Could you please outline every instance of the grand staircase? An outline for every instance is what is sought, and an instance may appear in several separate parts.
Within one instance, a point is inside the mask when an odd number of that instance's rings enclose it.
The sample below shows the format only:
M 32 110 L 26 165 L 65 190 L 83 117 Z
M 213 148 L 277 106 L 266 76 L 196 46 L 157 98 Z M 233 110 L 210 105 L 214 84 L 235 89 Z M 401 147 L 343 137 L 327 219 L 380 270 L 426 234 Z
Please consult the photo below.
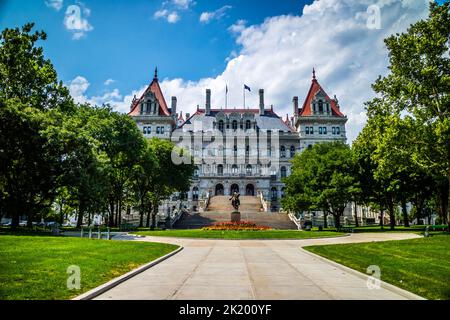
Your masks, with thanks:
M 217 222 L 223 222 L 230 221 L 230 213 L 234 210 L 228 196 L 215 196 L 210 199 L 210 203 L 206 212 L 198 213 L 185 213 L 174 226 L 175 229 L 199 229 L 213 224 Z M 249 196 L 241 196 L 240 199 L 241 203 L 239 210 L 241 213 L 241 220 L 251 221 L 259 225 L 268 226 L 277 229 L 297 229 L 296 225 L 290 220 L 286 213 L 268 213 L 263 211 L 259 197 Z

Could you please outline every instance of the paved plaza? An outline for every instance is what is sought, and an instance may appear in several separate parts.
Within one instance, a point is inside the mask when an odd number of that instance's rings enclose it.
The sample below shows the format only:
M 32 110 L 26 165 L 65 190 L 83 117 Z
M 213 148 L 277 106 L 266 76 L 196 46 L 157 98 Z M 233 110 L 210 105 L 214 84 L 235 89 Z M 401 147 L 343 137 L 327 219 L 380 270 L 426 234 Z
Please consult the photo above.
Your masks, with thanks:
M 297 240 L 216 240 L 149 237 L 136 240 L 141 241 L 161 242 L 182 245 L 184 249 L 172 257 L 122 283 L 99 296 L 95 299 L 207 299 L 224 300 L 247 299 L 407 299 L 421 298 L 394 287 L 382 287 L 378 289 L 368 289 L 367 278 L 359 276 L 353 272 L 303 250 L 301 246 L 314 245 L 394 240 L 417 238 L 417 234 L 403 233 L 373 233 L 371 234 L 353 234 L 349 236 L 333 238 Z

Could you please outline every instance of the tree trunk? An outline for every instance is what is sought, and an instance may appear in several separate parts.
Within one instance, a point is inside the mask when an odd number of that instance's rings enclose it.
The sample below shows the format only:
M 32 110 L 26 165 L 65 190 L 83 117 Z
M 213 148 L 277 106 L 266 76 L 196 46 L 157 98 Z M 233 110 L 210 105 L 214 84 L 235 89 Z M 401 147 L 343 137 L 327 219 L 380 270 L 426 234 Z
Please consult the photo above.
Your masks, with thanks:
M 120 198 L 118 202 L 118 224 L 120 227 L 121 223 L 122 217 L 121 211 L 122 213 L 122 199 Z
M 404 227 L 410 227 L 409 222 L 408 214 L 407 210 L 406 201 L 405 199 L 402 199 L 402 208 L 404 224 Z
M 150 229 L 153 230 L 156 228 L 156 217 L 158 210 L 158 206 L 156 200 L 152 205 L 152 221 Z
M 78 207 L 78 211 L 77 224 L 77 228 L 80 228 L 82 225 L 84 212 L 84 208 L 83 201 L 80 201 L 80 203 Z
M 146 222 L 146 227 L 149 228 L 150 226 L 150 218 L 152 210 L 152 207 L 151 204 L 147 211 Z
M 358 203 L 354 202 L 354 209 L 355 225 L 357 227 L 359 227 L 359 224 L 357 212 L 357 204 Z
M 20 210 L 17 206 L 13 204 L 12 208 L 9 208 L 8 212 L 10 213 L 12 218 L 11 223 L 11 227 L 12 229 L 16 229 L 19 225 L 20 219 L 20 213 L 19 215 Z
M 390 229 L 393 230 L 395 229 L 395 217 L 394 204 L 392 199 L 391 198 L 388 202 L 388 209 L 390 220 Z
M 142 197 L 140 200 L 139 212 L 140 218 L 139 227 L 142 228 L 143 226 L 144 209 L 144 202 Z
M 384 210 L 382 206 L 380 206 L 380 228 L 383 229 L 384 229 Z
M 323 226 L 324 228 L 328 228 L 327 219 L 328 215 L 326 211 L 324 209 L 323 214 L 323 218 L 324 222 Z
M 340 226 L 340 214 L 333 214 L 335 225 L 336 229 L 339 230 Z

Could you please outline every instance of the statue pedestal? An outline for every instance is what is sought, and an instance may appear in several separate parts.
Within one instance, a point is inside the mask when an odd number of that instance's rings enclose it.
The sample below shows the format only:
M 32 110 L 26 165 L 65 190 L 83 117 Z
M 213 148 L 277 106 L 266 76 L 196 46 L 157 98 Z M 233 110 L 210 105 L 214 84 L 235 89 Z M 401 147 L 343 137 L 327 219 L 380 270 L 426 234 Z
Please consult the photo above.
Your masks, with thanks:
M 241 221 L 241 215 L 239 211 L 233 211 L 231 214 L 231 222 L 238 223 Z

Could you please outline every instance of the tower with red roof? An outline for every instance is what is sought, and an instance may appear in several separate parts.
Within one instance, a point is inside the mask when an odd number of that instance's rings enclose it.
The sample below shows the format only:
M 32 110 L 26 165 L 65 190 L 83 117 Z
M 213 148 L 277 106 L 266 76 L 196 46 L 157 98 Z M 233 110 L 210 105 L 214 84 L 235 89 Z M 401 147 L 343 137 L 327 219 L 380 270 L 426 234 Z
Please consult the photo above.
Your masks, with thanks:
M 335 140 L 346 142 L 346 134 L 345 125 L 348 119 L 341 111 L 336 95 L 332 100 L 327 94 L 317 80 L 314 68 L 311 85 L 307 95 L 301 108 L 298 107 L 298 98 L 295 96 L 293 102 L 294 114 L 292 122 L 296 129 L 299 135 L 300 150 L 310 147 L 316 143 L 324 142 L 337 141 Z

